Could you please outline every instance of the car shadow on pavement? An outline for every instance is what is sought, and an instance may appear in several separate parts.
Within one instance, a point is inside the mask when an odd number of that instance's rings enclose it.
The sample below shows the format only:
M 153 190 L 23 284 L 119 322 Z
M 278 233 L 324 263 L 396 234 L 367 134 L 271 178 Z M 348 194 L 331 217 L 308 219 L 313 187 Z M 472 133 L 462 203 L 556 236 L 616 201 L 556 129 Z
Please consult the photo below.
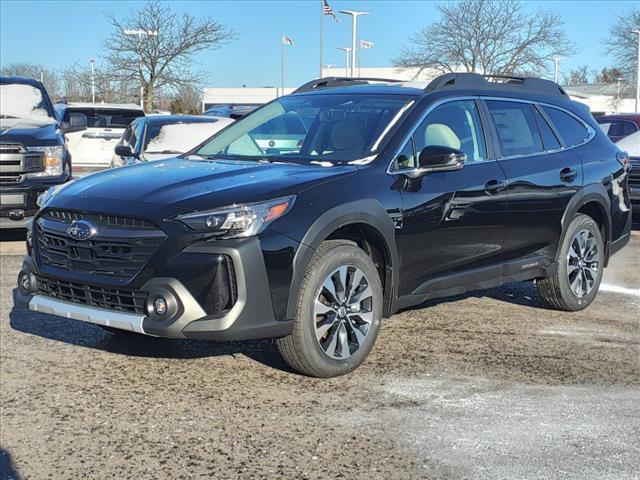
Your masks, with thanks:
M 30 311 L 24 308 L 14 306 L 10 314 L 10 326 L 15 330 L 49 339 L 83 347 L 97 349 L 116 354 L 152 358 L 187 359 L 235 355 L 244 355 L 258 362 L 275 369 L 293 372 L 279 355 L 274 340 L 266 340 L 223 342 L 183 339 L 167 339 L 126 332 L 112 333 L 92 324 Z
M 0 447 L 0 480 L 19 480 L 20 476 L 14 466 L 12 461 L 11 456 L 6 450 Z

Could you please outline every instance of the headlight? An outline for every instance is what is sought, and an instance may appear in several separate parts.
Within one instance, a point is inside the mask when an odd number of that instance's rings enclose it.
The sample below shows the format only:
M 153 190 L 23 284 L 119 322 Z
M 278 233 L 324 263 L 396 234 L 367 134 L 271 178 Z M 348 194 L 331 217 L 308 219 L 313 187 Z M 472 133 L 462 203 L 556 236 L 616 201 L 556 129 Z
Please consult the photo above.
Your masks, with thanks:
M 73 182 L 69 182 L 62 184 L 53 186 L 49 188 L 43 193 L 38 196 L 36 203 L 38 207 L 43 208 L 50 199 L 64 187 L 68 185 Z
M 252 236 L 258 234 L 264 230 L 268 224 L 286 214 L 292 208 L 296 196 L 288 196 L 269 201 L 229 207 L 179 216 L 175 218 L 192 229 L 197 231 L 214 233 L 224 238 L 240 238 Z
M 48 147 L 29 147 L 29 151 L 44 152 L 43 163 L 44 171 L 32 173 L 27 174 L 28 177 L 35 177 L 58 176 L 62 175 L 63 171 L 63 157 L 64 151 L 62 146 L 52 146 Z

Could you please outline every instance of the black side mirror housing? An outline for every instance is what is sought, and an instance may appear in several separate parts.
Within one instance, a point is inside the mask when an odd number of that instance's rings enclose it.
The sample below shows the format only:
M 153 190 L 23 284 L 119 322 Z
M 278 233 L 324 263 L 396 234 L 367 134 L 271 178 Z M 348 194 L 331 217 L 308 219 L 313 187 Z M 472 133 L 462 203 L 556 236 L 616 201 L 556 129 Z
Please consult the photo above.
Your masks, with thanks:
M 123 145 L 116 145 L 114 149 L 115 155 L 122 157 L 134 157 L 135 155 L 132 151 L 129 145 L 121 144 Z
M 69 118 L 68 122 L 62 122 L 62 129 L 64 133 L 68 133 L 82 131 L 87 129 L 87 118 L 85 114 L 78 112 L 69 112 L 68 117 Z
M 431 145 L 426 147 L 420 152 L 418 160 L 418 168 L 410 172 L 410 177 L 418 177 L 430 172 L 435 172 L 459 170 L 463 167 L 466 160 L 466 154 L 460 150 L 451 147 L 435 145 Z

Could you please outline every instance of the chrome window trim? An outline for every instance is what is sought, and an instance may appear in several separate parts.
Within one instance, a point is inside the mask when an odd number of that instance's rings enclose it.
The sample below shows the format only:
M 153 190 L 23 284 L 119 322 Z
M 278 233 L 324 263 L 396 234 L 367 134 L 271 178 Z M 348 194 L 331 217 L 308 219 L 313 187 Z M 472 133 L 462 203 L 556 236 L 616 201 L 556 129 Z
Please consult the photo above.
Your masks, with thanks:
M 468 165 L 481 164 L 497 161 L 508 160 L 529 157 L 533 157 L 567 151 L 587 144 L 592 141 L 596 135 L 596 131 L 585 121 L 575 114 L 562 107 L 544 102 L 509 97 L 479 96 L 462 96 L 450 97 L 439 100 L 430 105 L 416 121 L 408 133 L 403 140 L 400 147 L 395 151 L 389 164 L 386 170 L 387 174 L 392 175 L 417 172 L 423 170 L 419 168 L 407 169 L 392 169 L 393 165 L 398 155 L 404 148 L 409 140 L 426 117 L 436 108 L 444 104 L 455 101 L 474 100 L 490 100 L 521 103 L 544 106 L 562 111 L 575 119 L 584 126 L 588 133 L 586 140 L 582 143 L 568 147 L 540 152 L 507 156 L 501 156 L 497 158 L 484 160 L 481 162 L 473 162 Z

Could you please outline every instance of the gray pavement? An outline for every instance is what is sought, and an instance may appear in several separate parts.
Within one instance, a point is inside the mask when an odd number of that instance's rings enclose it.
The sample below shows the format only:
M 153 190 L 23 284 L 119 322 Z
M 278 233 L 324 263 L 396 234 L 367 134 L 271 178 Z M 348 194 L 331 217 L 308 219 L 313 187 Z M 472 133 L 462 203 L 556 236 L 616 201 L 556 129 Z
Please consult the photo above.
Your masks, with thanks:
M 635 231 L 630 245 L 612 260 L 596 302 L 584 312 L 566 313 L 543 309 L 533 284 L 518 284 L 437 301 L 401 313 L 385 322 L 373 354 L 364 366 L 349 376 L 328 380 L 307 379 L 287 371 L 271 342 L 214 343 L 113 335 L 89 324 L 13 309 L 11 297 L 21 257 L 7 254 L 0 257 L 0 478 L 149 478 L 286 478 L 573 479 L 640 479 L 640 231 Z

